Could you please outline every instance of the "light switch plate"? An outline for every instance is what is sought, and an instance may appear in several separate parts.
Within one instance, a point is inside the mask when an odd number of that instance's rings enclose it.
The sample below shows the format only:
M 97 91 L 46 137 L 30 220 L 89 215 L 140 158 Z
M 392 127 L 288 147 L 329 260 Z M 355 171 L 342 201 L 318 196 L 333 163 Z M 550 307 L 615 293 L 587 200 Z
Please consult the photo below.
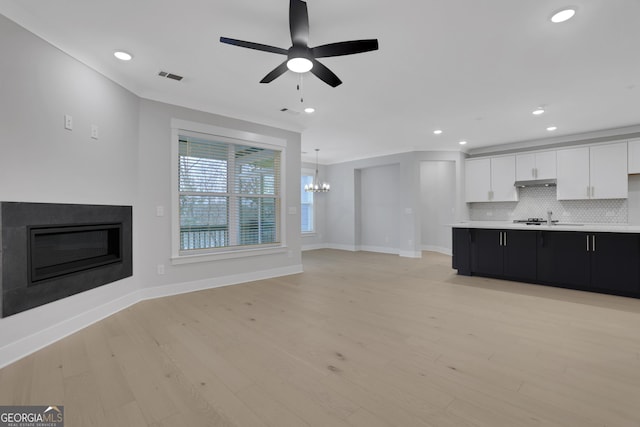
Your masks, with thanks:
M 64 125 L 65 129 L 70 130 L 74 129 L 73 128 L 73 119 L 71 115 L 65 115 L 64 118 L 65 120 Z

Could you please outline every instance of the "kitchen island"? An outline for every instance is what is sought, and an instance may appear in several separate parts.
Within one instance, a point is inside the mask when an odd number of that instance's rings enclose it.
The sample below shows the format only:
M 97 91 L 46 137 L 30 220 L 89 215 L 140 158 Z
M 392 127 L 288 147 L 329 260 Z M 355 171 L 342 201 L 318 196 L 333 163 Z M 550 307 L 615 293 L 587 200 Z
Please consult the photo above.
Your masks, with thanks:
M 453 224 L 453 268 L 458 270 L 458 274 L 489 277 L 634 297 L 640 297 L 640 226 L 605 224 L 575 224 L 533 225 L 519 224 L 503 221 L 472 221 Z

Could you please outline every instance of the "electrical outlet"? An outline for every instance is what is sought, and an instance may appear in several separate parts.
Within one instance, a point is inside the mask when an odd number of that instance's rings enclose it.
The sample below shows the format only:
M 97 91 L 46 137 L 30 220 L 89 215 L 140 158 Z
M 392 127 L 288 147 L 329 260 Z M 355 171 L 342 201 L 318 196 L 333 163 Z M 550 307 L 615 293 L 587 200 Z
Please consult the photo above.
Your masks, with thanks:
M 159 217 L 163 217 L 164 215 L 164 207 L 162 206 L 157 206 L 156 209 L 156 216 Z
M 65 121 L 64 124 L 65 129 L 70 130 L 74 129 L 73 128 L 73 119 L 71 115 L 65 115 L 64 118 Z
M 160 275 L 164 275 L 165 273 L 165 265 L 163 264 L 158 264 L 157 267 L 157 274 Z

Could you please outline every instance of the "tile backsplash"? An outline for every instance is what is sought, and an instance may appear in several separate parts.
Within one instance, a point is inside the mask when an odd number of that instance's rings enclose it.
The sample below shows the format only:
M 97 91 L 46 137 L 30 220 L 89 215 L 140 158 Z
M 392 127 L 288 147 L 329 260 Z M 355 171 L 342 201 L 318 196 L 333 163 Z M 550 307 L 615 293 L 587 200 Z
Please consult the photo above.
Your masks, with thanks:
M 470 219 L 476 221 L 488 220 L 493 221 L 523 219 L 534 217 L 546 218 L 546 212 L 550 210 L 553 212 L 553 219 L 562 222 L 624 224 L 629 223 L 628 212 L 628 199 L 588 200 L 578 200 L 560 201 L 556 199 L 556 187 L 528 187 L 518 189 L 520 201 L 516 202 L 503 202 L 469 203 Z

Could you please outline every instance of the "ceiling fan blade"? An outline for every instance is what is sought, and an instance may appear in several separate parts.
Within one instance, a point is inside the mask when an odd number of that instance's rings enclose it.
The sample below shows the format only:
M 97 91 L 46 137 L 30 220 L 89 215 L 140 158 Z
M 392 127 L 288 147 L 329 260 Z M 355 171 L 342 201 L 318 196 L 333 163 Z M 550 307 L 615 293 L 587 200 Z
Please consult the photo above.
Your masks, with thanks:
M 339 86 L 342 82 L 330 69 L 325 66 L 315 59 L 311 59 L 313 66 L 311 72 L 324 82 L 333 87 Z
M 354 54 L 377 50 L 378 50 L 378 39 L 367 39 L 365 40 L 357 40 L 333 43 L 312 48 L 312 53 L 315 58 L 331 57 Z
M 269 83 L 276 79 L 278 77 L 285 73 L 288 69 L 287 65 L 287 61 L 285 61 L 265 76 L 260 82 L 261 83 Z
M 294 46 L 299 45 L 308 46 L 309 32 L 309 23 L 307 5 L 305 1 L 299 0 L 290 0 L 289 20 L 291 37 Z
M 261 51 L 269 52 L 278 54 L 287 55 L 289 50 L 272 46 L 251 42 L 234 39 L 224 37 L 220 37 L 220 42 L 227 44 L 253 49 Z

